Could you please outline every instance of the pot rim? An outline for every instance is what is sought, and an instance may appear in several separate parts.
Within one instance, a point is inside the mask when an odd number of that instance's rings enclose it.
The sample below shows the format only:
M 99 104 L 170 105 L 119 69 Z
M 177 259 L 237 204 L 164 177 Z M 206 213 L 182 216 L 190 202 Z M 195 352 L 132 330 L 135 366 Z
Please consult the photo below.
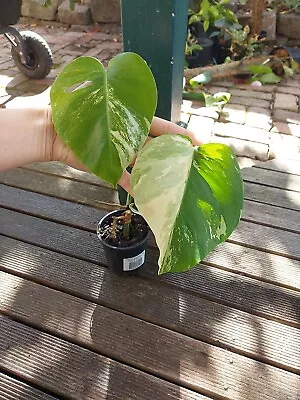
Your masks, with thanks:
M 119 209 L 112 211 L 103 216 L 97 225 L 97 236 L 101 243 L 107 247 L 111 249 L 114 249 L 120 251 L 127 251 L 135 248 L 139 246 L 144 244 L 148 239 L 150 235 L 150 229 L 148 226 L 148 231 L 145 236 L 142 240 L 138 241 L 131 245 L 126 247 L 120 247 L 111 245 L 101 238 L 100 233 L 100 228 L 106 218 L 111 215 L 114 214 L 125 211 L 123 210 L 125 209 Z M 146 224 L 148 223 L 145 220 Z

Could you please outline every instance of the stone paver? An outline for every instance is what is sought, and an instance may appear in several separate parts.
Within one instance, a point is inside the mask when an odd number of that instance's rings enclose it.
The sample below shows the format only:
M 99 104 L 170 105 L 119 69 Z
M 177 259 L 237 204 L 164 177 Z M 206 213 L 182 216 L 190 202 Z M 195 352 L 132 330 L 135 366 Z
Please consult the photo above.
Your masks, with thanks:
M 231 102 L 237 104 L 239 104 L 247 106 L 264 108 L 269 109 L 270 107 L 270 101 L 259 99 L 258 99 L 254 97 L 241 97 L 233 95 L 231 98 Z
M 213 131 L 214 135 L 218 136 L 229 137 L 246 140 L 253 142 L 267 144 L 269 143 L 269 137 L 270 135 L 268 131 L 262 129 L 250 127 L 249 126 L 232 123 L 223 123 L 217 122 L 214 126 Z
M 231 92 L 230 102 L 224 107 L 224 113 L 220 113 L 216 107 L 205 107 L 204 103 L 183 100 L 181 120 L 188 124 L 190 130 L 200 135 L 203 142 L 217 142 L 229 144 L 238 156 L 262 160 L 275 157 L 290 156 L 296 157 L 300 150 L 300 115 L 299 111 L 300 83 L 300 72 L 293 77 L 277 85 L 271 85 L 259 87 L 242 84 L 235 84 L 229 81 L 217 81 L 204 89 L 213 94 L 220 92 Z M 49 104 L 49 89 L 54 79 L 64 66 L 77 57 L 83 55 L 89 55 L 97 58 L 106 66 L 111 58 L 122 51 L 122 39 L 117 27 L 108 28 L 106 24 L 99 24 L 97 28 L 78 26 L 70 28 L 62 24 L 53 24 L 46 26 L 41 22 L 36 25 L 30 26 L 30 21 L 19 26 L 20 29 L 35 31 L 43 36 L 48 42 L 53 53 L 54 66 L 47 78 L 38 81 L 25 78 L 17 69 L 11 57 L 10 50 L 10 45 L 4 37 L 0 35 L 0 107 L 14 108 L 33 107 Z
M 277 133 L 273 133 L 271 137 L 269 149 L 269 158 L 281 158 L 279 157 L 287 158 L 292 158 L 295 156 L 299 155 L 300 149 L 300 138 L 293 136 L 287 136 L 284 134 Z
M 291 86 L 280 86 L 282 87 L 278 87 L 277 92 L 282 93 L 291 94 L 296 96 L 300 96 L 300 89 L 299 87 Z
M 205 107 L 204 103 L 197 101 L 190 101 L 184 100 L 183 103 L 182 107 L 182 111 L 188 114 L 197 115 L 199 116 L 211 118 L 216 120 L 219 118 L 219 114 L 214 107 Z
M 274 114 L 274 120 L 276 121 L 280 121 L 289 123 L 293 123 L 299 125 L 300 125 L 300 114 L 296 112 L 293 112 L 280 109 L 275 109 Z
M 255 107 L 249 107 L 247 110 L 245 124 L 251 127 L 252 127 L 264 129 L 269 131 L 272 125 L 272 122 L 271 111 L 267 109 L 262 109 Z
M 210 141 L 211 136 L 213 129 L 213 128 L 215 121 L 211 118 L 204 117 L 196 115 L 192 115 L 189 121 L 188 125 L 188 129 L 197 134 L 198 132 L 201 137 L 201 140 L 206 143 Z
M 245 124 L 246 120 L 246 107 L 242 105 L 229 103 L 222 109 L 225 113 L 224 118 L 227 122 L 232 122 L 240 124 Z
M 267 93 L 263 91 L 253 91 L 251 85 L 249 89 L 248 87 L 248 90 L 236 89 L 231 89 L 230 92 L 232 96 L 242 97 L 246 97 L 248 98 L 264 100 L 271 101 L 272 99 L 272 95 L 271 93 Z
M 276 93 L 275 98 L 274 108 L 276 109 L 280 109 L 297 112 L 298 110 L 298 97 L 292 94 Z
M 273 128 L 271 130 L 272 133 L 282 133 L 286 135 L 290 135 L 295 136 L 300 138 L 300 125 L 293 124 L 291 123 L 281 122 L 275 121 L 274 124 Z

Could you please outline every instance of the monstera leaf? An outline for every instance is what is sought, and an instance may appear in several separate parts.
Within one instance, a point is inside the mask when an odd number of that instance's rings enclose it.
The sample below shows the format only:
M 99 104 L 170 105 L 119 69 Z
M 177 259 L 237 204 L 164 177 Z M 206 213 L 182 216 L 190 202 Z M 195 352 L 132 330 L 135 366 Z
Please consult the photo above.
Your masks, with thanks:
M 196 149 L 187 137 L 176 135 L 164 135 L 149 142 L 140 153 L 133 168 L 131 181 L 133 194 L 137 208 L 147 221 L 155 236 L 157 244 L 160 250 L 159 265 L 159 273 L 183 271 L 197 264 L 215 247 L 229 236 L 237 225 L 239 221 L 243 204 L 243 185 L 239 167 L 232 151 L 228 146 L 221 144 L 205 144 Z
M 51 91 L 51 104 L 55 129 L 63 141 L 89 170 L 115 186 L 124 170 L 130 163 L 143 144 L 148 134 L 151 122 L 156 108 L 157 96 L 155 81 L 151 72 L 145 61 L 135 53 L 123 53 L 113 58 L 110 62 L 106 71 L 103 66 L 97 59 L 90 57 L 82 57 L 78 58 L 65 67 L 54 82 Z

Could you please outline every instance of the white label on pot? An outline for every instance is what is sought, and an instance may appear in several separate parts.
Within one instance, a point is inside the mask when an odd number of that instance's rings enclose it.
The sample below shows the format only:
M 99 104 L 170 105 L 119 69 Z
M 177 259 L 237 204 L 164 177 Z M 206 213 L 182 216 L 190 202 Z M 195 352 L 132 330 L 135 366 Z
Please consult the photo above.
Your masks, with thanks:
M 143 252 L 138 255 L 134 257 L 123 259 L 123 270 L 125 271 L 129 271 L 134 270 L 138 268 L 144 263 L 145 259 L 145 249 Z

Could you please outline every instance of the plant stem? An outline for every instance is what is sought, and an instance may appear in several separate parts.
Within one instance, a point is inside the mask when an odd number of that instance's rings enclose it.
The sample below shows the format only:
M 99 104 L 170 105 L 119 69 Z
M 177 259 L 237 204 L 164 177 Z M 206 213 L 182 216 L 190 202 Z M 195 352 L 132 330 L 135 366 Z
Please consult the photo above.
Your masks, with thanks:
M 128 193 L 127 192 L 126 206 L 129 206 L 131 203 L 133 199 L 131 195 Z
M 123 234 L 125 239 L 129 239 L 130 229 L 130 227 L 132 219 L 132 212 L 130 210 L 126 210 L 124 214 L 124 219 Z

